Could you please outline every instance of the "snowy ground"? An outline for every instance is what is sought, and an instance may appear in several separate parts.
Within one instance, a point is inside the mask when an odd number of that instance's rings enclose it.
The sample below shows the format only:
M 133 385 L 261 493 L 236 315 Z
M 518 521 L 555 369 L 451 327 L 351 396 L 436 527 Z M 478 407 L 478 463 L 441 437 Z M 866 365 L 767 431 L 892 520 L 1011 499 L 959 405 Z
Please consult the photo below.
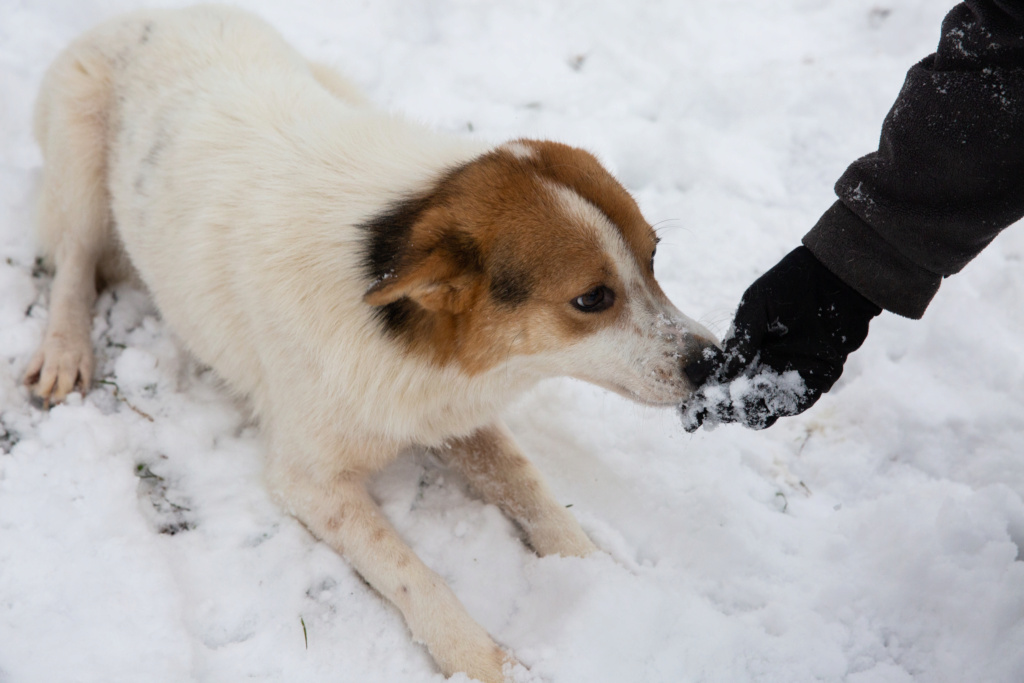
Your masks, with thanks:
M 534 557 L 499 513 L 467 496 L 463 482 L 420 455 L 404 459 L 381 475 L 374 490 L 386 512 L 424 560 L 445 576 L 472 613 L 543 682 L 1020 682 L 1024 670 L 1024 234 L 1018 225 L 946 285 L 921 323 L 883 315 L 837 388 L 809 413 L 760 434 L 731 426 L 687 436 L 673 411 L 643 409 L 581 383 L 550 382 L 522 400 L 507 418 L 518 438 L 605 553 L 584 560 Z M 209 375 L 182 355 L 142 293 L 125 288 L 103 295 L 96 316 L 98 388 L 47 413 L 30 406 L 19 380 L 45 326 L 49 279 L 33 270 L 30 205 L 41 161 L 30 135 L 30 107 L 44 67 L 73 36 L 108 16 L 138 5 L 127 0 L 0 0 L 0 682 L 240 680 L 379 683 L 441 681 L 429 657 L 409 640 L 403 621 L 336 556 L 272 504 L 260 485 L 261 447 L 257 431 Z M 882 118 L 912 63 L 932 50 L 948 0 L 527 1 L 504 4 L 454 0 L 332 2 L 247 0 L 309 56 L 342 65 L 376 101 L 442 128 L 497 140 L 522 135 L 556 138 L 596 150 L 632 191 L 664 237 L 656 269 L 678 307 L 723 333 L 744 287 L 787 252 L 832 201 L 831 186 L 850 160 L 874 148 Z

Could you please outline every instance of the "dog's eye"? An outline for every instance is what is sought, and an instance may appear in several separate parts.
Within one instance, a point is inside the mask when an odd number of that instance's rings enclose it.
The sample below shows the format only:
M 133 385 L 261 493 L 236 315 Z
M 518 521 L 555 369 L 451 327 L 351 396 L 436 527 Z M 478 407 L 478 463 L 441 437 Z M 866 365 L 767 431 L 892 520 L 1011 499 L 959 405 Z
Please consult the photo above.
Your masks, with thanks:
M 614 304 L 615 296 L 613 291 L 604 285 L 600 285 L 577 297 L 572 301 L 572 305 L 577 309 L 586 313 L 594 313 L 606 310 Z
M 652 273 L 654 269 L 654 263 L 655 257 L 657 250 L 657 246 L 655 246 L 652 252 L 650 259 L 650 269 Z

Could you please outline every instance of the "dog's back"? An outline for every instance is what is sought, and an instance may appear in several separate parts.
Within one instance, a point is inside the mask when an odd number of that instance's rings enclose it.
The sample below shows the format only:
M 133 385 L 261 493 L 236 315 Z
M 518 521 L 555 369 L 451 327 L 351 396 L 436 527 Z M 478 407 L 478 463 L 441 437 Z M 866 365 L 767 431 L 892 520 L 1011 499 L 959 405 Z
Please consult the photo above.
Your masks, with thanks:
M 97 267 L 112 278 L 125 273 L 122 244 L 169 324 L 197 356 L 214 367 L 235 391 L 251 396 L 261 410 L 264 392 L 273 392 L 278 403 L 291 386 L 324 384 L 318 357 L 330 349 L 377 348 L 378 362 L 388 354 L 361 296 L 367 285 L 362 261 L 366 236 L 356 226 L 392 202 L 427 188 L 444 168 L 466 161 L 482 151 L 481 145 L 456 143 L 362 106 L 357 92 L 331 70 L 307 63 L 258 17 L 224 7 L 206 6 L 175 12 L 140 12 L 99 27 L 74 43 L 51 69 L 39 100 L 36 126 L 45 155 L 61 163 L 47 165 L 47 173 L 63 175 L 64 183 L 47 182 L 49 207 L 58 186 L 76 196 L 64 204 L 81 204 L 81 195 L 95 198 L 94 243 L 105 244 Z M 332 396 L 332 400 L 373 406 L 379 383 L 359 371 L 357 358 L 350 354 L 347 377 L 334 377 L 336 390 L 360 397 L 358 401 Z M 42 243 L 52 253 L 59 249 L 70 221 L 62 217 L 41 221 Z M 67 168 L 68 151 L 88 147 L 92 169 Z M 294 367 L 282 368 L 281 358 L 294 359 Z

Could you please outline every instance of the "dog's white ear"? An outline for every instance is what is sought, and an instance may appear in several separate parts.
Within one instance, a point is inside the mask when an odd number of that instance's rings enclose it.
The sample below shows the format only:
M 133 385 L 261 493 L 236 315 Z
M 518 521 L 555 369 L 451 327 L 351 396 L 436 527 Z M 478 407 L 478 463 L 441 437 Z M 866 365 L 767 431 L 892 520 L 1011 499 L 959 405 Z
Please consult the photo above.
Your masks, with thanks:
M 416 264 L 385 276 L 371 286 L 364 295 L 363 301 L 374 307 L 384 306 L 405 298 L 413 300 L 426 310 L 456 313 L 463 312 L 469 305 L 475 283 L 479 278 L 472 269 L 460 268 L 460 263 L 444 249 L 434 249 Z

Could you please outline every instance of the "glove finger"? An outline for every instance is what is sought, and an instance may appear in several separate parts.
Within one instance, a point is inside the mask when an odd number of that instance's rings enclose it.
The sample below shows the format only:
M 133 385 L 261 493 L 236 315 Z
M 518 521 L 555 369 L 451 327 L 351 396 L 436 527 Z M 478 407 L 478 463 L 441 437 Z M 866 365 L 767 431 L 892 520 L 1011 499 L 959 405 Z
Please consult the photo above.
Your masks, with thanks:
M 842 374 L 844 359 L 827 358 L 810 356 L 795 356 L 779 353 L 775 348 L 764 349 L 759 360 L 766 366 L 781 374 L 794 370 L 798 373 L 805 385 L 806 391 L 800 400 L 802 407 L 801 412 L 812 405 L 824 393 L 828 392 Z
M 760 364 L 749 368 L 744 375 L 731 384 L 729 392 L 735 406 L 736 420 L 748 427 L 755 429 L 764 429 L 774 424 L 779 417 L 789 416 L 801 413 L 815 401 L 818 395 L 808 388 L 799 374 L 794 372 L 780 373 L 768 365 Z
M 757 282 L 748 288 L 742 297 L 734 319 L 732 332 L 725 341 L 724 348 L 725 361 L 714 376 L 717 381 L 728 382 L 742 374 L 754 361 L 763 343 L 767 328 L 767 303 L 761 287 Z
M 749 330 L 738 330 L 726 340 L 722 354 L 724 358 L 713 374 L 714 381 L 721 383 L 729 383 L 745 372 L 750 365 L 754 362 L 758 351 L 758 343 Z
M 690 400 L 681 408 L 681 415 L 683 427 L 687 432 L 692 433 L 702 426 L 713 427 L 719 424 L 737 421 L 736 414 L 727 388 L 721 385 L 706 385 L 691 396 Z
M 766 429 L 774 424 L 781 415 L 775 413 L 772 406 L 769 401 L 762 397 L 750 397 L 743 401 L 742 413 L 738 421 L 747 427 L 756 430 L 761 430 Z
M 693 411 L 685 410 L 682 413 L 682 425 L 685 431 L 692 434 L 696 432 L 702 426 L 707 415 L 706 408 L 701 408 Z
M 752 426 L 753 429 L 758 431 L 767 429 L 775 424 L 781 416 L 768 413 L 765 413 L 757 424 Z

